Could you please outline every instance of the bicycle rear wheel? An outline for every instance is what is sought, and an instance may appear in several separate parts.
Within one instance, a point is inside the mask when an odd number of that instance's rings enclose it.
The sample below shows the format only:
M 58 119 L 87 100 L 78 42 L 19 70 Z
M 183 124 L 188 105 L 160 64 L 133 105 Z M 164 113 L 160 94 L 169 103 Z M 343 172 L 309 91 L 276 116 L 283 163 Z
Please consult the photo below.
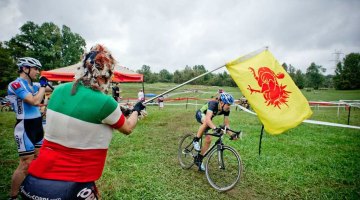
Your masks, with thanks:
M 194 148 L 192 143 L 194 136 L 193 134 L 188 134 L 181 138 L 179 145 L 178 152 L 178 159 L 180 164 L 182 168 L 187 169 L 191 168 L 194 164 L 194 158 L 197 154 L 197 153 Z
M 209 157 L 206 164 L 206 176 L 209 182 L 212 187 L 219 191 L 226 191 L 232 189 L 240 179 L 242 171 L 242 164 L 241 159 L 239 155 L 236 150 L 231 147 L 227 146 L 222 146 L 222 149 L 215 148 L 210 152 Z

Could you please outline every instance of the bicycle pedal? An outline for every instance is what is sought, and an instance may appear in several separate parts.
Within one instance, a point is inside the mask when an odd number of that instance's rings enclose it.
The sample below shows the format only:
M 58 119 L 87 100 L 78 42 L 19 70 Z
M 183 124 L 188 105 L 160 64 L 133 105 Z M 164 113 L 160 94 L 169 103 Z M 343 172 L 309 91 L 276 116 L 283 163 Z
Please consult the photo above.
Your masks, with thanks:
M 187 149 L 184 149 L 183 152 L 183 154 L 187 154 L 191 152 Z

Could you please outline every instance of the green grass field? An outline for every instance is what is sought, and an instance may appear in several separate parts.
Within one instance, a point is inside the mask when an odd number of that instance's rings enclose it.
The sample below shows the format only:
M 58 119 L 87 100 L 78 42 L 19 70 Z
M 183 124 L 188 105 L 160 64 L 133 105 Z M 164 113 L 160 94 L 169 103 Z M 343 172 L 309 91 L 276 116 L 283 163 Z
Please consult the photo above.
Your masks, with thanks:
M 232 111 L 230 119 L 232 128 L 244 130 L 244 134 L 242 140 L 233 141 L 225 140 L 225 144 L 234 147 L 240 153 L 245 169 L 240 182 L 232 190 L 222 193 L 215 191 L 208 183 L 204 174 L 197 171 L 194 167 L 189 170 L 182 169 L 177 160 L 177 148 L 180 137 L 187 133 L 191 133 L 197 131 L 198 125 L 194 118 L 196 106 L 190 104 L 186 109 L 185 105 L 173 106 L 165 104 L 165 109 L 159 110 L 157 106 L 147 106 L 148 116 L 140 121 L 134 132 L 129 137 L 115 131 L 109 150 L 105 168 L 101 179 L 97 182 L 102 199 L 252 199 L 360 199 L 360 130 L 316 125 L 305 123 L 278 136 L 264 135 L 261 156 L 258 155 L 259 136 L 261 127 L 258 119 L 254 116 L 242 111 Z M 1 145 L 0 154 L 1 158 L 0 165 L 0 199 L 5 199 L 10 189 L 10 182 L 11 176 L 18 163 L 15 143 L 13 139 L 14 113 L 0 113 L 0 141 Z M 308 100 L 321 101 L 330 101 L 342 99 L 360 99 L 360 91 L 331 91 L 303 92 Z M 338 117 L 336 108 L 322 108 L 313 110 L 312 120 L 318 120 L 346 124 L 348 112 L 342 108 Z M 175 95 L 171 97 L 196 97 L 205 99 L 216 93 L 218 87 L 195 86 L 189 85 L 174 92 L 196 89 L 210 93 L 191 93 Z M 122 95 L 125 99 L 129 97 L 135 97 L 141 84 L 122 84 Z M 159 93 L 171 88 L 171 84 L 154 84 L 145 86 L 146 93 Z M 360 126 L 360 109 L 352 109 L 350 125 Z M 232 92 L 237 99 L 242 95 L 237 88 L 223 88 L 228 92 Z M 219 116 L 215 120 L 219 125 L 222 120 Z

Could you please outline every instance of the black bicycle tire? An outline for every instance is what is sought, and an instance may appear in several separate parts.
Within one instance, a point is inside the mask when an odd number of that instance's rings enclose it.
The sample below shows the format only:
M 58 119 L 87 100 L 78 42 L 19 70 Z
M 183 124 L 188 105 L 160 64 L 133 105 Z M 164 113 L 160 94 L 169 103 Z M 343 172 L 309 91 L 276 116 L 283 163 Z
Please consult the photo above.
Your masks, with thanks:
M 211 177 L 212 177 L 209 171 L 209 164 L 211 159 L 217 159 L 216 152 L 217 152 L 217 148 L 215 148 L 210 152 L 206 163 L 206 167 L 205 171 L 206 177 L 210 185 L 217 190 L 221 192 L 227 191 L 231 189 L 238 183 L 241 178 L 242 172 L 242 162 L 241 158 L 239 154 L 234 148 L 227 146 L 223 146 L 223 151 L 228 150 L 236 157 L 238 165 L 237 174 L 237 176 L 232 183 L 227 185 L 228 186 L 221 187 L 216 183 L 215 182 Z
M 189 157 L 189 162 L 185 163 L 183 158 L 181 157 L 184 155 L 183 151 L 184 149 L 183 144 L 186 139 L 186 143 L 189 143 L 193 140 L 194 136 L 193 134 L 186 134 L 186 135 L 182 137 L 179 143 L 178 152 L 178 160 L 180 164 L 180 166 L 184 169 L 188 169 L 192 167 L 195 163 L 194 162 L 194 157 L 190 154 L 194 154 L 197 152 L 192 148 L 191 152 L 193 152 L 188 154 L 192 157 Z M 184 144 L 186 145 L 188 144 Z

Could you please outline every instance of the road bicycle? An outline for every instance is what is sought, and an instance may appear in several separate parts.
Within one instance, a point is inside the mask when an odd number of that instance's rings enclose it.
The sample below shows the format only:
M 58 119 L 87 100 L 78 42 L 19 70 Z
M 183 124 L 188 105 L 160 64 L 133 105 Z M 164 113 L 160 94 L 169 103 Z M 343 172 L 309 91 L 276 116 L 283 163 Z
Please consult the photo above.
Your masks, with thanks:
M 1 112 L 6 112 L 13 111 L 13 109 L 10 102 L 6 102 L 5 104 L 1 105 Z
M 233 148 L 229 146 L 223 145 L 223 138 L 227 131 L 235 133 L 238 137 L 241 131 L 235 131 L 222 126 L 212 133 L 205 132 L 203 135 L 209 135 L 218 138 L 215 143 L 211 146 L 203 156 L 206 161 L 205 167 L 205 171 L 206 177 L 208 181 L 212 187 L 219 191 L 227 191 L 233 188 L 241 178 L 242 170 L 242 163 L 241 158 L 237 151 Z M 196 134 L 187 134 L 182 137 L 179 144 L 178 155 L 178 159 L 180 164 L 183 169 L 189 169 L 196 164 L 199 152 L 194 149 L 193 143 L 193 139 Z M 200 141 L 202 147 L 202 137 Z

